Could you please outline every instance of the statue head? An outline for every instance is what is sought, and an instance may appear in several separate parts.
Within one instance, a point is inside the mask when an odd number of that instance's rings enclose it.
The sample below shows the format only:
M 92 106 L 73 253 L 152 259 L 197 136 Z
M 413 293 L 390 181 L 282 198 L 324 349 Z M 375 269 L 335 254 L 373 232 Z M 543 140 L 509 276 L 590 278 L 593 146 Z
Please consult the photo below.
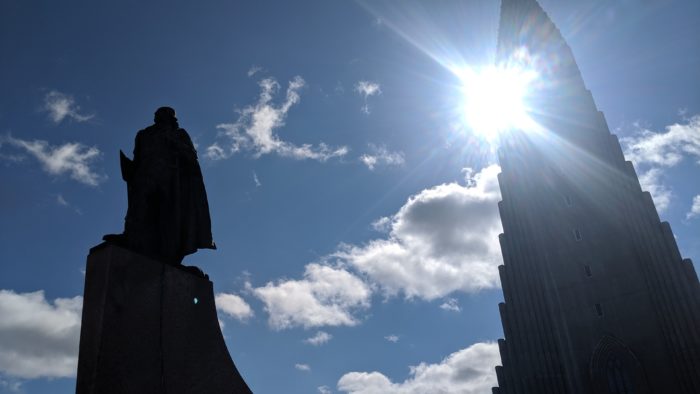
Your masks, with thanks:
M 172 126 L 178 128 L 177 118 L 175 116 L 175 110 L 170 107 L 161 107 L 156 110 L 154 117 L 155 124 L 162 125 L 167 125 Z

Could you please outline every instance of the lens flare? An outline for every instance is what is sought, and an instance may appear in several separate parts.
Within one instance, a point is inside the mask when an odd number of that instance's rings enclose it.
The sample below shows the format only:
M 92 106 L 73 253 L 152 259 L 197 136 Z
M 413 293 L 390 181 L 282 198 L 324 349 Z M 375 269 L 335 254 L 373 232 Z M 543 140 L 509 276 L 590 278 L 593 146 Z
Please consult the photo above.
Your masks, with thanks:
M 461 79 L 464 98 L 464 113 L 465 121 L 474 132 L 490 140 L 496 138 L 500 132 L 511 128 L 522 129 L 531 128 L 533 121 L 528 115 L 528 109 L 525 102 L 529 86 L 538 77 L 536 72 L 519 68 L 491 66 L 480 69 L 466 68 L 460 71 L 458 75 Z

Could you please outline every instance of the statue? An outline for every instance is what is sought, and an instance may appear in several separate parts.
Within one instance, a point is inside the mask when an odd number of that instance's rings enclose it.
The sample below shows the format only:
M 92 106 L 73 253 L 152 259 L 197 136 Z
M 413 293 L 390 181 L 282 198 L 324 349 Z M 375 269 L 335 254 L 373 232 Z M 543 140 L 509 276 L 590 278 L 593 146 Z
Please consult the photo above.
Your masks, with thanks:
M 179 266 L 184 256 L 194 253 L 199 249 L 216 249 L 211 233 L 211 223 L 206 193 L 196 151 L 187 132 L 179 127 L 174 109 L 162 106 L 155 113 L 154 124 L 138 132 L 135 141 L 133 162 L 120 151 L 121 176 L 127 184 L 128 206 L 123 234 L 110 234 L 103 237 L 105 241 L 114 243 L 168 264 Z

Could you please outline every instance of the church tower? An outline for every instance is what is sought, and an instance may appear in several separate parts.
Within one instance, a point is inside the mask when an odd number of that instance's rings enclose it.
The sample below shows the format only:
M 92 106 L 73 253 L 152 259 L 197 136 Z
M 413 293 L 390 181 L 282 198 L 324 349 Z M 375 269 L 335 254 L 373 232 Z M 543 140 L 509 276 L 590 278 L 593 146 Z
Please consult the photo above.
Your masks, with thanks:
M 498 177 L 502 195 L 499 207 L 504 232 L 499 236 L 504 263 L 499 268 L 505 302 L 499 305 L 505 338 L 499 341 L 502 365 L 496 368 L 499 386 L 493 389 L 494 394 L 599 393 L 700 393 L 700 285 L 691 260 L 682 258 L 668 222 L 661 222 L 649 193 L 642 190 L 632 164 L 625 159 L 617 137 L 611 134 L 605 119 L 585 86 L 569 46 L 536 0 L 502 0 L 497 55 L 497 63 L 531 67 L 540 75 L 527 100 L 536 127 L 526 130 L 511 130 L 503 134 L 498 154 L 502 172 Z

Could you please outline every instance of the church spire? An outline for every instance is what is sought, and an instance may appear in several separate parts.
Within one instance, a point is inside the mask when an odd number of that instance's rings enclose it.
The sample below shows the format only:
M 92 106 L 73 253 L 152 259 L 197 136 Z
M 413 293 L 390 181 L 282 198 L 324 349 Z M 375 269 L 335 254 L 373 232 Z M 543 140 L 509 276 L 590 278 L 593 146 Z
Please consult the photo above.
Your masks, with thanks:
M 585 85 L 572 51 L 557 28 L 536 0 L 502 0 L 500 15 L 496 60 L 497 65 L 521 67 L 534 70 L 539 76 L 536 89 L 530 93 L 529 105 L 535 113 L 531 115 L 547 128 L 561 129 L 563 127 L 553 127 L 552 122 L 575 118 L 580 119 L 585 113 L 592 119 L 599 114 L 591 94 Z M 599 128 L 599 124 L 595 123 L 592 128 Z

